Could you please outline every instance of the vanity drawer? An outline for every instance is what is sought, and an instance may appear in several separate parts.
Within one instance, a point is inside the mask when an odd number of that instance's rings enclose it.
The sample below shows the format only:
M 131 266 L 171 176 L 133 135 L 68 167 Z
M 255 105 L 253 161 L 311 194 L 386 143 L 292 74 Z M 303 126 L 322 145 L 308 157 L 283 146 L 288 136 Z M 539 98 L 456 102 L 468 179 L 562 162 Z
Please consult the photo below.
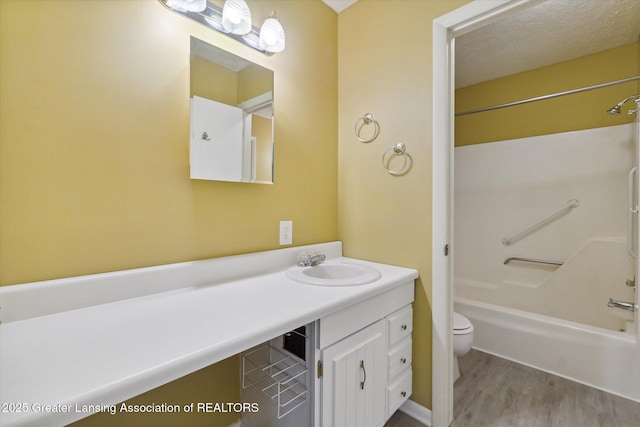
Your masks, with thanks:
M 393 382 L 395 378 L 399 376 L 403 371 L 411 367 L 412 359 L 412 340 L 407 339 L 391 350 L 388 354 L 388 378 L 389 382 Z
M 412 308 L 410 304 L 387 317 L 388 339 L 388 344 L 390 348 L 405 338 L 411 336 L 412 328 Z
M 410 396 L 412 392 L 412 371 L 408 370 L 397 382 L 390 384 L 387 388 L 387 418 L 389 418 Z
M 410 281 L 391 290 L 350 306 L 321 318 L 319 322 L 319 348 L 322 349 L 362 329 L 386 316 L 393 316 L 413 301 L 414 297 L 414 282 Z

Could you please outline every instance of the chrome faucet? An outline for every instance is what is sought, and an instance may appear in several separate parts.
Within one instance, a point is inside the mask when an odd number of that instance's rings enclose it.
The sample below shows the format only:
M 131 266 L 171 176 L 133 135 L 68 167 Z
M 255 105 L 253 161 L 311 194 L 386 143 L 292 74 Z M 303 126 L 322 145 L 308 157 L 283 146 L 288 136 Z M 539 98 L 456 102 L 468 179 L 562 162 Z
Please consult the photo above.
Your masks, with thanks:
M 635 311 L 636 307 L 635 303 L 629 302 L 625 302 L 613 300 L 612 298 L 609 298 L 609 301 L 607 305 L 609 307 L 615 308 L 619 308 L 630 311 Z
M 298 260 L 297 266 L 302 267 L 315 266 L 325 261 L 326 257 L 324 254 L 318 252 L 304 253 L 304 252 L 299 255 Z

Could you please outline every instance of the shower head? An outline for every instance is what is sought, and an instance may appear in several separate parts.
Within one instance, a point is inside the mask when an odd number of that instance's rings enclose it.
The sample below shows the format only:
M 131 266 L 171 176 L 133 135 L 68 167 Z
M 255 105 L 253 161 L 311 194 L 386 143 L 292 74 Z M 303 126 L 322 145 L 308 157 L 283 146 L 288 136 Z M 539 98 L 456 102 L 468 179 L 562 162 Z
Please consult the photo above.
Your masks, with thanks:
M 640 95 L 634 95 L 628 97 L 624 99 L 613 107 L 605 111 L 610 114 L 613 115 L 620 115 L 621 113 L 621 107 L 628 101 L 632 99 L 639 103 L 640 99 Z M 633 110 L 635 111 L 630 111 L 629 114 L 633 114 L 638 110 Z
M 621 113 L 621 108 L 620 110 L 621 105 L 619 104 L 607 110 L 607 114 L 608 113 L 612 115 L 620 115 Z

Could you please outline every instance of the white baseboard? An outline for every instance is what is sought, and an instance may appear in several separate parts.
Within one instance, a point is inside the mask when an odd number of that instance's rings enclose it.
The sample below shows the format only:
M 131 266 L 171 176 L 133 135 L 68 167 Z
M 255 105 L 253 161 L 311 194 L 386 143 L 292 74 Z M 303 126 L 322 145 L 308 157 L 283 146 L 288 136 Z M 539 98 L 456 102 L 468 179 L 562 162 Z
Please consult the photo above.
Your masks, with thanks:
M 411 400 L 407 400 L 400 406 L 399 410 L 418 421 L 424 424 L 429 427 L 431 427 L 432 423 L 432 412 L 425 407 Z

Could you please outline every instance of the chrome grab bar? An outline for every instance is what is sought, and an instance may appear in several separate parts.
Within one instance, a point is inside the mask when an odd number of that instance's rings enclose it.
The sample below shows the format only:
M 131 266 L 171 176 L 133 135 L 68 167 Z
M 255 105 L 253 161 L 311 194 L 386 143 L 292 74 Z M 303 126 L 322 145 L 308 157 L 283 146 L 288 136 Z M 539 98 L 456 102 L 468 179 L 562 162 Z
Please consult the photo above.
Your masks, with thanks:
M 607 306 L 613 308 L 618 308 L 634 312 L 636 308 L 635 304 L 631 302 L 626 302 L 614 300 L 610 297 Z
M 638 214 L 638 207 L 636 204 L 634 207 L 634 200 L 635 179 L 634 179 L 638 169 L 637 167 L 633 167 L 630 171 L 628 175 L 628 202 L 627 225 L 627 250 L 630 256 L 637 259 L 637 254 L 634 248 L 634 214 Z
M 570 199 L 567 206 L 566 206 L 552 214 L 530 227 L 514 236 L 509 238 L 503 238 L 502 243 L 507 246 L 519 239 L 523 237 L 541 226 L 554 219 L 568 210 L 578 207 L 580 203 L 578 199 Z
M 518 261 L 534 263 L 549 265 L 562 266 L 563 262 L 558 261 L 544 260 L 527 258 L 515 257 L 510 257 L 505 260 L 503 264 L 505 265 L 512 261 Z

